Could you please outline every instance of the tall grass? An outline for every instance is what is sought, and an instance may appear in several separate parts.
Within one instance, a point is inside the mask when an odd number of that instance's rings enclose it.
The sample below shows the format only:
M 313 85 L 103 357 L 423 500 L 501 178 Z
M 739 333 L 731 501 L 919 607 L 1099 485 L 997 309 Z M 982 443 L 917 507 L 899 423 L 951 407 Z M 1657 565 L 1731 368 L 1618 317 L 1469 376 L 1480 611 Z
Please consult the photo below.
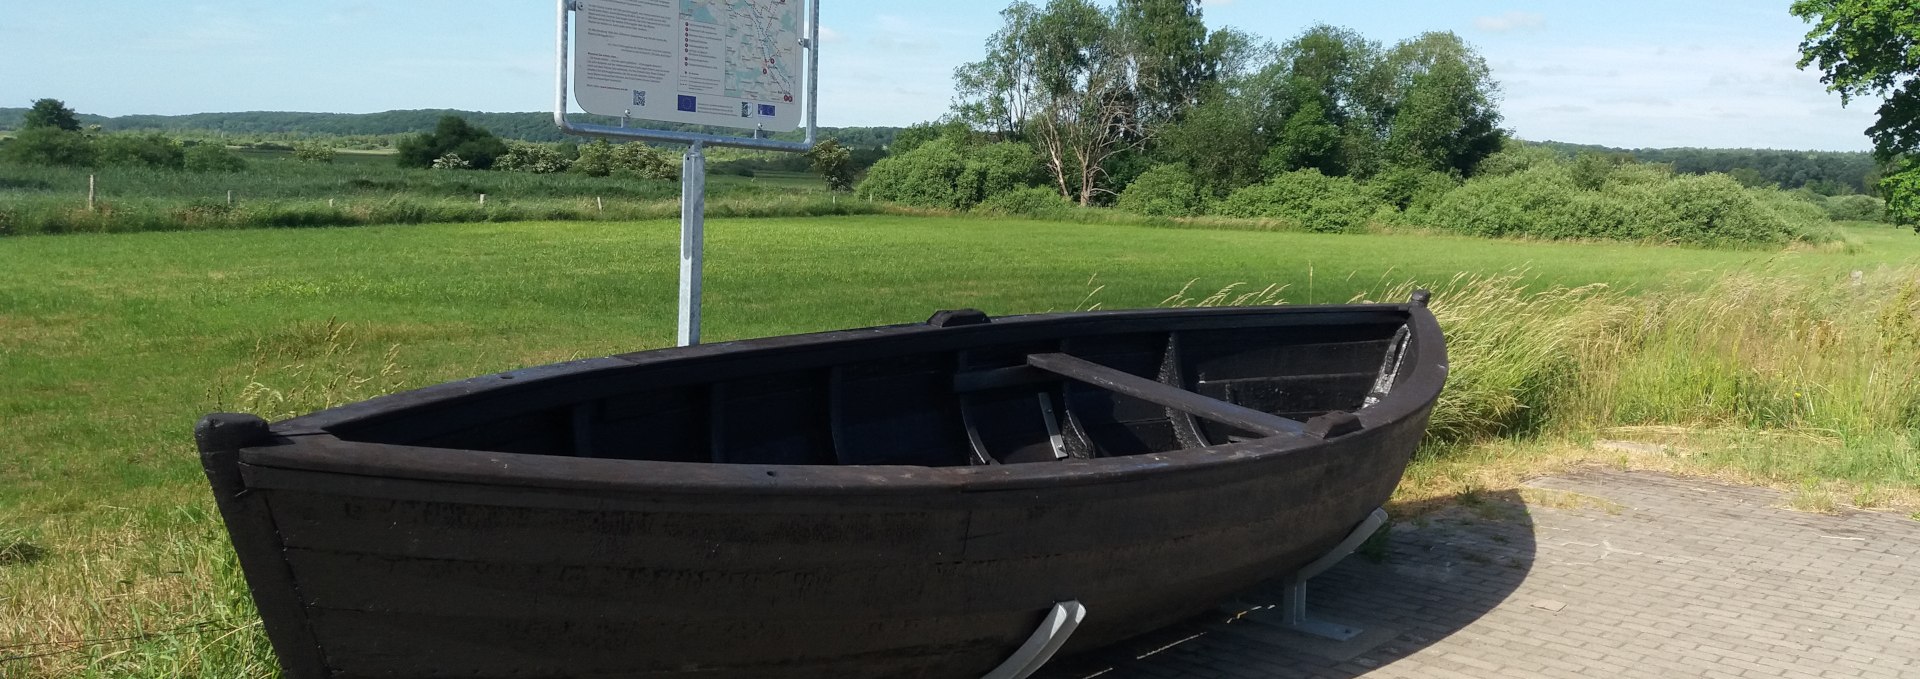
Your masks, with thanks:
M 0 536 L 0 540 L 32 545 L 43 557 L 16 563 L 0 563 L 9 572 L 0 581 L 0 677 L 201 677 L 209 679 L 251 679 L 277 675 L 278 669 L 211 500 L 167 509 L 145 509 L 117 506 L 90 508 L 113 515 L 113 520 L 71 518 L 46 522 L 31 535 Z
M 1920 486 L 1920 268 L 1905 266 L 1831 276 L 1792 275 L 1762 270 L 1716 274 L 1663 292 L 1631 294 L 1599 286 L 1529 290 L 1520 274 L 1459 277 L 1436 292 L 1434 308 L 1448 334 L 1453 373 L 1430 428 L 1438 450 L 1489 440 L 1549 437 L 1577 440 L 1608 436 L 1654 439 L 1676 455 L 1693 455 L 1692 466 L 1777 482 L 1835 480 L 1867 485 Z M 1409 285 L 1383 291 L 1380 298 L 1403 299 Z
M 1633 293 L 1603 285 L 1542 287 L 1524 271 L 1457 276 L 1435 288 L 1432 307 L 1446 332 L 1452 374 L 1432 416 L 1426 455 L 1433 457 L 1542 440 L 1585 441 L 1614 435 L 1654 441 L 1647 447 L 1689 457 L 1686 469 L 1729 472 L 1744 479 L 1788 483 L 1846 482 L 1857 488 L 1920 488 L 1920 268 L 1911 265 L 1832 275 L 1753 270 L 1705 275 L 1658 291 Z M 1200 299 L 1186 288 L 1167 301 L 1172 306 L 1283 303 L 1287 289 L 1250 289 L 1235 285 Z M 1358 295 L 1353 301 L 1405 300 L 1417 285 L 1405 282 Z

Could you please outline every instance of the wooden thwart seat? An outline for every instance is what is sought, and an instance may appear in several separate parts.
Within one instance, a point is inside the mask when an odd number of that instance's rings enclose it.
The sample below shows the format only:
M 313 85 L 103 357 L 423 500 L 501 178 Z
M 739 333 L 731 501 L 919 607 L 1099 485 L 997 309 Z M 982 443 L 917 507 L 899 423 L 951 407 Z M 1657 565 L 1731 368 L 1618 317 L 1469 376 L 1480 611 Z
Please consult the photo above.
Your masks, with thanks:
M 1038 353 L 1027 355 L 1027 364 L 1036 369 L 1192 415 L 1199 418 L 1233 427 L 1264 436 L 1309 436 L 1304 423 L 1209 397 L 1062 353 Z

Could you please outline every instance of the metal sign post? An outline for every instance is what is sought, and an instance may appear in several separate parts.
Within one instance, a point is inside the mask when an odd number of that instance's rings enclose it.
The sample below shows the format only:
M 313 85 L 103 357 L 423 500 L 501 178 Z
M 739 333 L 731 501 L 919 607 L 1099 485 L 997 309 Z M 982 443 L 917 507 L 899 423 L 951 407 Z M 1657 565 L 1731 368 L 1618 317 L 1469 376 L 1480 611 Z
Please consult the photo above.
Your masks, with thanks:
M 705 145 L 804 153 L 812 150 L 817 137 L 819 0 L 806 0 L 806 38 L 794 37 L 800 23 L 793 9 L 803 0 L 683 0 L 664 13 L 660 3 L 643 0 L 558 0 L 555 123 L 563 133 L 619 140 L 688 144 L 682 167 L 680 282 L 677 338 L 681 347 L 699 344 L 704 240 Z M 798 120 L 791 68 L 795 49 L 805 50 L 804 142 L 787 142 L 761 138 L 762 132 L 795 130 Z M 632 118 L 755 130 L 752 138 L 677 131 L 625 127 Z M 574 123 L 569 120 L 569 73 L 576 73 L 580 103 L 586 112 L 621 117 L 621 127 Z M 578 55 L 568 51 L 574 14 L 583 15 Z M 570 58 L 582 61 L 581 69 L 573 70 Z
M 700 342 L 701 285 L 703 272 L 705 163 L 701 141 L 693 141 L 683 157 L 682 174 L 680 262 L 680 279 L 677 334 L 678 346 L 691 346 Z

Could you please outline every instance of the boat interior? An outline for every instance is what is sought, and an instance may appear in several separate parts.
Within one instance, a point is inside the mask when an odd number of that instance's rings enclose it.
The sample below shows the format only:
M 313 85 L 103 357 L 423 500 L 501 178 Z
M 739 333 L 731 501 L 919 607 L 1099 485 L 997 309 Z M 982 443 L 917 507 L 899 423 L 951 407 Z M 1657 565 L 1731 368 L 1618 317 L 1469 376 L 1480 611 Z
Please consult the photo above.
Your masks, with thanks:
M 910 465 L 936 467 L 1030 463 L 1155 453 L 1276 436 L 1328 437 L 1359 428 L 1350 413 L 1385 395 L 1398 378 L 1409 335 L 1404 312 L 1367 315 L 1371 322 L 1164 331 L 1078 336 L 924 353 L 880 354 L 777 371 L 665 384 L 643 368 L 630 371 L 629 389 L 585 388 L 569 399 L 535 398 L 506 416 L 450 417 L 444 404 L 430 417 L 410 417 L 406 407 L 363 422 L 346 422 L 328 430 L 342 440 L 526 454 L 636 460 L 779 465 Z M 488 399 L 515 399 L 510 389 L 487 395 Z

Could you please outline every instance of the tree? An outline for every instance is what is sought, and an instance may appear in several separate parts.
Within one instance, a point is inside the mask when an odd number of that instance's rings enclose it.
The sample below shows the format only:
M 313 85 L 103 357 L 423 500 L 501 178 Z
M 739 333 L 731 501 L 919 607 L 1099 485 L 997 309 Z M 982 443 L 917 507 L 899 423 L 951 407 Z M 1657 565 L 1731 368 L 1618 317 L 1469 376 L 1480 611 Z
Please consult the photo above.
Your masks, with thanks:
M 836 140 L 828 139 L 817 144 L 806 155 L 810 162 L 812 169 L 823 177 L 830 191 L 849 191 L 853 188 L 854 172 L 850 151 Z
M 1895 163 L 1898 171 L 1883 178 L 1879 187 L 1887 199 L 1890 215 L 1902 223 L 1920 223 L 1920 162 L 1913 158 L 1920 150 L 1920 15 L 1910 0 L 1797 0 L 1789 10 L 1796 16 L 1815 25 L 1800 46 L 1802 57 L 1798 66 L 1817 65 L 1829 90 L 1841 94 L 1843 106 L 1856 97 L 1879 96 L 1884 98 L 1876 124 L 1867 131 L 1881 160 Z
M 1297 169 L 1312 168 L 1331 176 L 1368 175 L 1373 171 L 1367 161 L 1373 157 L 1378 136 L 1368 125 L 1366 79 L 1380 60 L 1380 46 L 1349 29 L 1317 24 L 1281 47 L 1276 61 L 1262 74 L 1262 86 L 1266 93 L 1264 104 L 1274 145 L 1266 163 L 1268 176 Z
M 1141 124 L 1127 44 L 1117 30 L 1115 17 L 1089 0 L 1051 0 L 1044 10 L 1019 1 L 1001 12 L 1006 25 L 989 38 L 985 59 L 956 68 L 957 117 L 1003 138 L 1028 140 L 1038 149 L 1059 193 L 1086 206 L 1100 195 L 1113 193 L 1106 183 L 1109 161 L 1122 154 L 1144 148 L 1151 135 L 1148 127 Z
M 1505 134 L 1497 127 L 1502 118 L 1496 107 L 1498 88 L 1484 59 L 1451 32 L 1435 32 L 1400 43 L 1382 61 L 1386 79 L 1380 118 L 1389 124 L 1384 152 L 1388 162 L 1396 166 L 1437 171 L 1455 171 L 1471 177 L 1480 161 L 1500 150 Z
M 1158 121 L 1175 119 L 1196 103 L 1205 87 L 1219 75 L 1219 56 L 1213 52 L 1225 43 L 1210 40 L 1197 0 L 1119 0 L 1115 10 L 1114 29 L 1124 46 L 1132 74 L 1132 85 L 1140 107 L 1139 116 L 1144 119 Z
M 491 168 L 495 159 L 509 152 L 505 142 L 486 129 L 471 125 L 460 116 L 445 116 L 440 118 L 433 132 L 408 137 L 399 144 L 398 163 L 403 167 L 427 168 L 436 166 L 435 162 L 448 156 L 457 156 L 467 167 L 484 170 Z M 441 167 L 453 165 L 442 162 Z
M 78 132 L 81 128 L 76 113 L 59 100 L 50 98 L 35 100 L 30 110 L 25 113 L 20 130 L 27 130 L 41 128 L 49 128 L 73 132 Z
M 1223 197 L 1235 190 L 1262 181 L 1262 160 L 1268 151 L 1268 143 L 1253 103 L 1235 89 L 1220 87 L 1176 124 L 1167 127 L 1157 138 L 1157 155 L 1168 161 L 1180 163 L 1188 168 L 1201 191 L 1215 198 Z

